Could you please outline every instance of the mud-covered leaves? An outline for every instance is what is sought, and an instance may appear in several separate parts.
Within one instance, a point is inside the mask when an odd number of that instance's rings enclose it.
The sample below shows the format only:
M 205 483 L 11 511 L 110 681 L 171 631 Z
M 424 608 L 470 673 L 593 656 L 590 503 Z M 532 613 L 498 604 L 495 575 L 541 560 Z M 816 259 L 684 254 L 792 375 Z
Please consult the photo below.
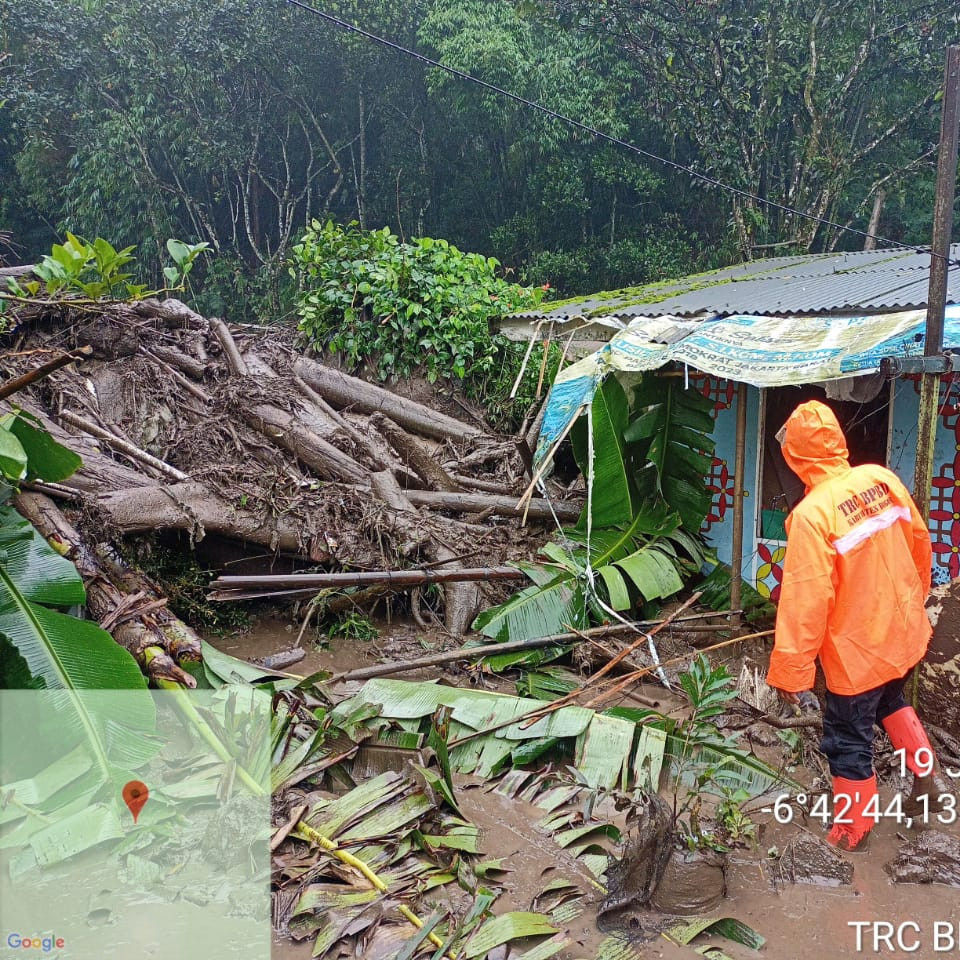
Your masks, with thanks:
M 675 926 L 666 931 L 665 936 L 676 943 L 684 945 L 692 943 L 694 939 L 702 934 L 721 936 L 734 942 L 758 951 L 766 941 L 764 937 L 744 922 L 732 917 L 722 918 L 701 918 Z M 709 957 L 720 957 L 724 955 L 719 950 L 712 954 L 703 954 Z
M 480 865 L 484 844 L 479 829 L 463 818 L 446 815 L 421 783 L 406 773 L 386 772 L 336 797 L 316 798 L 302 822 L 374 871 L 383 890 L 376 889 L 341 861 L 325 854 L 304 874 L 304 861 L 291 859 L 282 846 L 275 857 L 275 880 L 288 883 L 309 877 L 291 910 L 289 928 L 295 939 L 314 937 L 313 955 L 321 957 L 352 941 L 369 943 L 371 937 L 386 937 L 397 945 L 390 956 L 413 957 L 429 938 L 434 957 L 482 958 L 501 945 L 555 935 L 557 928 L 543 913 L 493 912 L 499 891 L 479 885 L 471 864 Z M 399 903 L 412 904 L 427 918 L 419 929 L 397 911 Z M 468 884 L 473 892 L 466 908 L 443 887 Z
M 449 759 L 453 771 L 491 777 L 511 767 L 533 762 L 546 749 L 553 755 L 568 758 L 580 771 L 585 783 L 610 789 L 627 781 L 635 728 L 632 723 L 577 706 L 563 707 L 527 725 L 520 721 L 532 710 L 543 705 L 540 701 L 469 689 L 454 688 L 433 684 L 381 679 L 368 682 L 352 703 L 377 703 L 382 717 L 397 722 L 417 721 L 425 728 L 439 706 L 450 706 L 449 731 Z M 503 728 L 490 732 L 486 729 L 504 723 Z

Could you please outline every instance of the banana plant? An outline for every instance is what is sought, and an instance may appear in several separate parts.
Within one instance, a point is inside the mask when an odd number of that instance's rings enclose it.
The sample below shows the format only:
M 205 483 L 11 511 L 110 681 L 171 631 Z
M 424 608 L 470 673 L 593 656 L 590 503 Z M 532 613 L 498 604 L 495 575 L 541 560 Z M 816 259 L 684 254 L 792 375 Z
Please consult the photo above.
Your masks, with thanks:
M 503 604 L 482 612 L 472 626 L 483 634 L 498 640 L 527 639 L 586 627 L 592 618 L 607 619 L 610 611 L 625 612 L 642 603 L 670 597 L 703 568 L 705 554 L 699 531 L 711 503 L 705 480 L 714 447 L 709 401 L 697 392 L 683 389 L 677 381 L 646 377 L 635 390 L 632 405 L 616 377 L 608 377 L 596 392 L 590 410 L 570 431 L 575 458 L 587 479 L 588 497 L 577 526 L 563 529 L 541 549 L 542 562 L 517 564 L 533 583 Z

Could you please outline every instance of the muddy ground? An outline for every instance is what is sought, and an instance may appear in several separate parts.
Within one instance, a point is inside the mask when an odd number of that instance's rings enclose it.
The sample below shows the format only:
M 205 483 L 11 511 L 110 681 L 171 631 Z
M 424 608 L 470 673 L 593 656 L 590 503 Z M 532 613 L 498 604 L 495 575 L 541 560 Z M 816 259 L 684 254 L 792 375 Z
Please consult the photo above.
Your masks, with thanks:
M 916 847 L 920 833 L 884 819 L 874 830 L 866 852 L 835 856 L 819 842 L 825 831 L 815 819 L 804 824 L 799 813 L 790 824 L 777 823 L 771 813 L 747 805 L 759 829 L 757 844 L 733 850 L 726 874 L 726 895 L 710 915 L 736 917 L 767 938 L 761 953 L 721 938 L 696 941 L 717 943 L 732 960 L 763 956 L 773 960 L 793 960 L 797 957 L 848 958 L 867 956 L 933 957 L 960 953 L 960 899 L 957 888 L 939 883 L 896 883 L 889 872 L 899 855 L 901 873 L 936 860 Z M 562 855 L 535 829 L 543 811 L 516 799 L 507 799 L 470 778 L 459 778 L 457 795 L 466 816 L 482 830 L 484 854 L 508 858 L 512 871 L 501 880 L 504 891 L 497 909 L 528 910 Z M 379 624 L 380 637 L 367 641 L 334 639 L 310 648 L 306 658 L 289 670 L 303 676 L 321 669 L 335 673 L 379 662 L 417 656 L 454 643 L 441 631 L 430 634 L 410 623 Z M 605 919 L 600 930 L 595 917 L 603 899 L 600 894 L 569 927 L 574 943 L 560 955 L 568 960 L 595 957 L 601 941 L 613 931 L 632 941 L 635 956 L 669 958 L 696 957 L 691 947 L 679 947 L 654 933 L 638 940 L 626 917 Z M 216 639 L 216 646 L 240 658 L 262 657 L 291 647 L 299 626 L 277 613 L 259 620 L 249 632 Z M 456 667 L 441 675 L 450 684 L 480 683 L 487 688 L 514 694 L 512 681 Z M 312 941 L 297 943 L 277 937 L 272 951 L 277 960 L 307 960 L 311 955 Z M 663 712 L 683 711 L 681 700 L 657 685 L 647 684 L 639 692 L 658 701 Z M 794 776 L 813 790 L 822 785 L 821 768 L 811 755 L 810 764 L 796 768 Z M 960 844 L 960 829 L 954 825 L 937 829 L 947 837 L 941 845 Z M 880 788 L 884 804 L 891 798 L 899 780 L 896 775 Z M 410 679 L 436 679 L 438 667 L 404 675 Z M 771 760 L 777 748 L 753 743 L 758 752 Z M 790 882 L 795 872 L 803 882 Z

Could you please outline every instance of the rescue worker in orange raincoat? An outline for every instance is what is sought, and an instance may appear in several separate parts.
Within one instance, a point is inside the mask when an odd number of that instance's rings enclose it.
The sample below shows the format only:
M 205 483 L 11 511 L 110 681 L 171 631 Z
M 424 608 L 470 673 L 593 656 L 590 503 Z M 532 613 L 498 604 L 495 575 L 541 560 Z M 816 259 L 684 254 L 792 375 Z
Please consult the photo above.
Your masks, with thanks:
M 827 688 L 821 749 L 828 759 L 833 781 L 834 819 L 827 841 L 840 849 L 855 849 L 878 820 L 879 803 L 872 754 L 875 724 L 883 725 L 895 750 L 903 749 L 906 766 L 914 773 L 914 798 L 934 786 L 933 752 L 921 722 L 903 695 L 905 680 L 926 652 L 932 630 L 924 609 L 931 582 L 931 543 L 928 529 L 907 490 L 894 473 L 879 465 L 850 466 L 845 438 L 833 411 L 821 402 L 809 401 L 797 406 L 778 435 L 786 462 L 806 485 L 806 495 L 786 519 L 787 543 L 775 635 L 767 681 L 786 702 L 798 703 L 797 694 L 813 687 L 817 657 L 821 663 Z

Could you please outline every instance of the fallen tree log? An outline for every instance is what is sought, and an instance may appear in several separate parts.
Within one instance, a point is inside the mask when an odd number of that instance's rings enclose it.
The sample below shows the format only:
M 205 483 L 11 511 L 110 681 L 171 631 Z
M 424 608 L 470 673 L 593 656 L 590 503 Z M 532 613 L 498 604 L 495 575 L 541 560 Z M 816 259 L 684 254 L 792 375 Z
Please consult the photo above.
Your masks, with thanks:
M 14 499 L 14 506 L 47 540 L 55 542 L 63 553 L 73 562 L 84 581 L 89 612 L 138 662 L 146 675 L 153 681 L 167 681 L 191 688 L 196 687 L 196 680 L 175 661 L 200 660 L 201 648 L 199 637 L 168 610 L 151 587 L 125 593 L 114 582 L 101 558 L 88 546 L 52 500 L 39 493 L 21 493 Z
M 202 536 L 203 532 L 210 532 L 260 545 L 272 550 L 296 553 L 304 552 L 297 525 L 280 518 L 263 519 L 250 512 L 232 506 L 198 482 L 191 482 L 164 486 L 142 486 L 111 491 L 97 498 L 95 503 L 123 533 L 134 533 L 158 530 L 186 530 Z
M 242 411 L 243 419 L 271 442 L 285 449 L 312 471 L 324 478 L 353 483 L 366 482 L 369 473 L 351 457 L 317 434 L 306 420 L 297 412 L 292 412 L 267 404 L 259 404 Z
M 294 373 L 333 406 L 340 409 L 350 407 L 367 414 L 381 412 L 399 425 L 428 437 L 460 441 L 466 438 L 487 436 L 483 431 L 416 402 L 398 396 L 382 388 L 305 358 L 298 358 L 293 365 Z
M 516 497 L 479 493 L 452 493 L 410 490 L 406 492 L 410 501 L 416 506 L 430 509 L 464 513 L 478 513 L 488 510 L 495 515 L 519 518 L 522 514 Z M 555 514 L 559 521 L 575 521 L 580 517 L 581 505 L 562 502 L 554 503 L 552 513 L 550 504 L 542 498 L 533 498 L 527 512 L 528 517 L 540 520 L 551 520 Z
M 367 472 L 351 457 L 344 453 L 316 432 L 310 418 L 296 407 L 292 410 L 268 403 L 260 402 L 241 408 L 241 413 L 246 422 L 270 441 L 291 453 L 303 464 L 325 478 L 356 483 L 366 480 Z M 243 356 L 226 325 L 217 318 L 210 318 L 209 324 L 224 350 L 232 374 L 236 377 L 246 378 L 255 375 L 260 382 L 279 379 L 271 367 L 254 354 Z M 330 423 L 329 418 L 319 410 L 315 410 L 313 420 Z
M 418 569 L 253 576 L 220 576 L 211 582 L 208 600 L 225 601 L 270 596 L 313 593 L 325 589 L 342 589 L 359 586 L 381 585 L 387 590 L 436 583 L 506 580 L 522 580 L 525 574 L 513 567 L 492 567 L 494 568 Z
M 459 491 L 458 486 L 417 438 L 413 437 L 384 415 L 378 413 L 371 416 L 371 421 L 386 439 L 405 465 L 411 468 L 414 472 L 429 488 L 437 491 L 454 493 Z

